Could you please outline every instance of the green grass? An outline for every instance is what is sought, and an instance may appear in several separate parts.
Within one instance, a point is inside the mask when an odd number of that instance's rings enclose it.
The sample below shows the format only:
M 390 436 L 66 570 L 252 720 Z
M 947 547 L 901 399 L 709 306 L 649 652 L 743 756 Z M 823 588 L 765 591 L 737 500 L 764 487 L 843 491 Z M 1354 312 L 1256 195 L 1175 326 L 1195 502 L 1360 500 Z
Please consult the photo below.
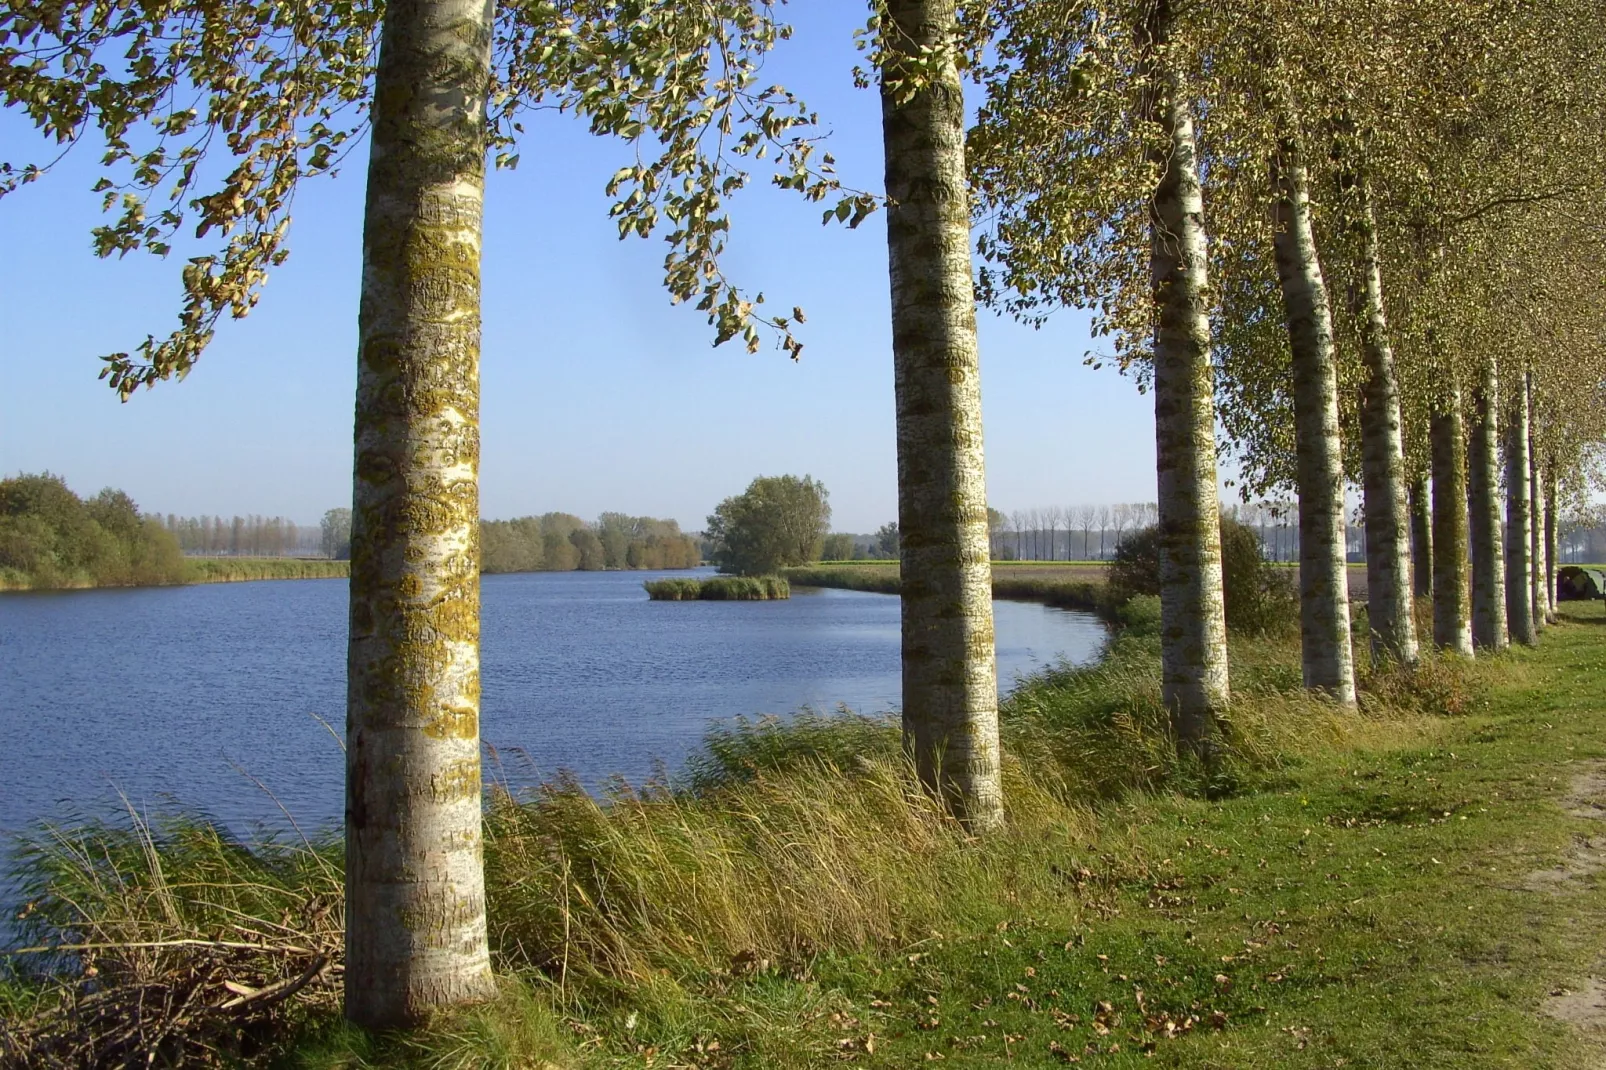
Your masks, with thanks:
M 1414 676 L 1391 671 L 1362 678 L 1363 710 L 1348 714 L 1300 691 L 1295 641 L 1233 641 L 1234 703 L 1223 762 L 1209 771 L 1178 760 L 1165 735 L 1153 639 L 1127 632 L 1098 666 L 1049 672 L 1018 689 L 1001 711 L 1010 830 L 973 842 L 932 807 L 901 760 L 896 723 L 882 718 L 813 716 L 745 722 L 715 735 L 682 776 L 598 799 L 563 781 L 526 800 L 496 799 L 485 832 L 491 932 L 505 991 L 497 1003 L 448 1016 L 412 1039 L 369 1037 L 338 1024 L 332 974 L 268 1015 L 239 1024 L 277 1065 L 308 1067 L 665 1066 L 750 1067 L 954 1065 L 1240 1067 L 1600 1067 L 1602 1039 L 1540 1014 L 1545 998 L 1596 969 L 1606 911 L 1606 871 L 1532 891 L 1529 875 L 1562 862 L 1599 823 L 1557 805 L 1575 776 L 1606 759 L 1606 612 L 1597 604 L 1565 607 L 1575 620 L 1546 630 L 1541 647 L 1470 665 L 1430 659 Z M 131 832 L 95 827 L 48 838 L 28 857 L 30 938 L 220 938 L 244 925 L 288 944 L 320 937 L 339 880 L 333 848 L 216 846 L 192 825 Z M 1 1035 L 14 1034 L 53 990 L 23 981 L 0 987 Z M 124 976 L 137 951 L 98 951 L 101 978 Z M 161 969 L 179 969 L 186 953 L 169 947 Z M 260 961 L 246 984 L 270 977 Z
M 774 576 L 751 577 L 718 576 L 705 579 L 668 579 L 643 582 L 650 600 L 667 601 L 784 600 L 790 598 L 790 586 L 785 578 Z
M 1116 610 L 1104 580 L 1105 566 L 1101 564 L 1054 562 L 994 562 L 992 571 L 993 597 L 1009 600 L 1036 602 L 1063 608 L 1083 610 L 1113 616 Z M 783 573 L 792 584 L 892 594 L 898 594 L 900 585 L 899 567 L 896 562 L 872 562 L 830 563 L 789 568 Z

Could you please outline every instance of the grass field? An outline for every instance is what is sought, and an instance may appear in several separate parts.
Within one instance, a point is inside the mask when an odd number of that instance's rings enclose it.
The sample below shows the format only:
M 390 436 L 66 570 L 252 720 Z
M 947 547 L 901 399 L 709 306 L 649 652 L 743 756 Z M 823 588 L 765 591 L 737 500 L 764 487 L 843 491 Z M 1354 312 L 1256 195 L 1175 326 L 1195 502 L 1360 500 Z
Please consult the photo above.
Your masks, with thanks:
M 1084 1065 L 1110 1067 L 1598 1067 L 1606 1064 L 1606 961 L 1606 618 L 1599 604 L 1568 604 L 1569 621 L 1545 631 L 1541 646 L 1473 664 L 1430 660 L 1413 676 L 1391 670 L 1363 677 L 1363 710 L 1347 714 L 1301 692 L 1294 641 L 1235 641 L 1228 757 L 1213 771 L 1178 763 L 1164 737 L 1152 638 L 1124 634 L 1100 666 L 1048 674 L 1019 688 L 1002 711 L 1010 831 L 976 843 L 933 812 L 899 760 L 896 725 L 873 718 L 756 722 L 715 737 L 673 790 L 620 791 L 603 803 L 561 784 L 527 803 L 497 802 L 486 831 L 491 925 L 505 992 L 496 1004 L 447 1016 L 416 1038 L 367 1037 L 338 1024 L 336 975 L 327 970 L 259 1019 L 231 1018 L 200 1039 L 294 1067 L 711 1067 Z M 138 955 L 150 978 L 208 976 L 193 1006 L 229 998 L 224 979 L 258 992 L 276 976 L 296 978 L 318 948 L 338 948 L 338 848 L 284 846 L 250 855 L 191 826 L 140 840 L 106 830 L 64 834 L 27 856 L 29 939 L 106 940 L 95 961 L 101 978 L 117 978 Z M 30 1045 L 55 992 L 17 981 L 0 985 L 0 1042 Z M 174 938 L 217 942 L 246 927 L 255 945 L 304 949 L 291 967 L 262 951 L 204 952 L 169 945 Z M 161 951 L 133 951 L 134 937 L 164 943 Z

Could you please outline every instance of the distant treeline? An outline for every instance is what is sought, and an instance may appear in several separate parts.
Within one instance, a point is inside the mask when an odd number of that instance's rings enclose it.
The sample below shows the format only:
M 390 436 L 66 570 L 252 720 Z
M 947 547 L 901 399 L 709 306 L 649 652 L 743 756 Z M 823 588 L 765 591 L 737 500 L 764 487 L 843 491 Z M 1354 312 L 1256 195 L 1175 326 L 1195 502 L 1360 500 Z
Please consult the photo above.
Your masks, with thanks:
M 142 516 L 133 500 L 121 491 L 109 488 L 86 500 L 74 494 L 60 477 L 47 473 L 0 480 L 0 586 L 49 587 L 149 585 L 185 582 L 187 568 L 177 540 L 156 519 Z
M 682 533 L 676 521 L 632 516 L 614 512 L 603 513 L 593 524 L 567 513 L 553 512 L 542 515 L 481 523 L 482 573 L 624 569 L 689 569 L 701 564 L 702 552 L 698 538 Z
M 697 539 L 681 532 L 677 522 L 610 512 L 589 523 L 572 514 L 553 512 L 538 516 L 481 522 L 482 572 L 491 573 L 617 569 L 677 569 L 697 567 L 703 552 Z M 176 517 L 156 518 L 177 539 L 185 554 L 228 557 L 325 556 L 343 559 L 349 555 L 350 510 L 330 509 L 319 525 L 299 525 L 282 517 Z
M 260 557 L 288 556 L 303 557 L 324 554 L 322 530 L 318 525 L 300 525 L 283 517 L 266 517 L 259 515 L 225 517 L 217 516 L 182 517 L 169 514 L 154 518 L 174 537 L 185 554 L 204 556 L 237 556 Z

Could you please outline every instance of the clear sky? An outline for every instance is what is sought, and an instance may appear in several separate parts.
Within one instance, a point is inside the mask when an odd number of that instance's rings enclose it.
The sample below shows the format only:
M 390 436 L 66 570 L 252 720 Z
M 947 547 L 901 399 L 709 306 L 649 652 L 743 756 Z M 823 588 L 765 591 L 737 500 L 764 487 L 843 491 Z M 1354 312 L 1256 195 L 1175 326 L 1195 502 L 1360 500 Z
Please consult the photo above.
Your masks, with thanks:
M 758 184 L 735 199 L 728 273 L 784 310 L 801 304 L 808 315 L 800 364 L 770 347 L 750 356 L 735 342 L 715 350 L 700 313 L 670 304 L 660 284 L 662 248 L 657 240 L 619 242 L 601 190 L 626 153 L 567 117 L 541 116 L 529 125 L 519 168 L 488 181 L 484 260 L 482 513 L 492 519 L 561 509 L 589 518 L 606 509 L 674 518 L 695 531 L 715 504 L 759 474 L 811 473 L 830 488 L 837 530 L 870 531 L 897 514 L 885 235 L 879 214 L 854 231 L 820 225 L 820 208 Z M 274 274 L 249 319 L 226 323 L 189 379 L 141 392 L 124 405 L 96 378 L 102 353 L 131 349 L 149 333 L 165 336 L 176 319 L 182 256 L 98 261 L 89 250 L 89 230 L 103 220 L 93 193 L 98 147 L 86 143 L 45 179 L 0 201 L 0 472 L 53 470 L 82 494 L 118 485 L 150 512 L 284 515 L 305 523 L 350 500 L 351 433 L 364 157 L 355 157 L 336 179 L 311 182 L 297 196 L 290 262 Z M 1061 312 L 1046 330 L 1035 331 L 980 313 L 989 499 L 1004 510 L 1075 503 L 1153 500 L 1154 492 L 1152 402 L 1116 372 L 1084 367 L 1088 319 L 1080 312 Z M 881 167 L 878 97 L 852 86 L 852 31 L 866 16 L 860 3 L 816 0 L 788 9 L 797 34 L 771 60 L 764 77 L 792 87 L 819 111 L 846 182 L 880 191 Z M 27 125 L 0 114 L 0 158 L 16 161 L 46 155 Z

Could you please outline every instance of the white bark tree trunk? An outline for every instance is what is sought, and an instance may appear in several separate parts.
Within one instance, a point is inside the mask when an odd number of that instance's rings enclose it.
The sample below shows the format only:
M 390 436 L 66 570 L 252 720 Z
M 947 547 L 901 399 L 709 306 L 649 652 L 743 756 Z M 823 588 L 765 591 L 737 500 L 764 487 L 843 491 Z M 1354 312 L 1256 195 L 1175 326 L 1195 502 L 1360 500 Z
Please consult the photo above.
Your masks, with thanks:
M 1459 387 L 1452 381 L 1438 411 L 1430 422 L 1430 446 L 1432 458 L 1432 519 L 1434 643 L 1437 647 L 1470 657 L 1473 653 L 1468 596 L 1468 519 L 1465 452 Z
M 883 66 L 882 102 L 896 407 L 902 591 L 903 729 L 920 776 L 971 829 L 984 830 L 1000 825 L 1004 816 L 997 720 L 997 696 L 978 355 L 970 254 L 970 218 L 964 145 L 965 120 L 961 80 L 948 45 L 956 27 L 956 0 L 890 0 L 882 32 L 889 55 Z M 928 80 L 901 103 L 894 82 L 913 73 L 905 57 L 918 54 L 932 48 L 941 59 L 923 70 Z
M 1518 376 L 1506 441 L 1506 487 L 1507 491 L 1506 542 L 1506 593 L 1509 633 L 1512 642 L 1533 645 L 1537 640 L 1537 626 L 1534 615 L 1531 503 L 1531 475 L 1528 459 L 1528 400 L 1524 377 Z
M 1368 589 L 1368 615 L 1373 663 L 1385 659 L 1411 664 L 1418 660 L 1408 556 L 1410 537 L 1398 383 L 1385 312 L 1380 255 L 1375 218 L 1369 198 L 1364 198 L 1362 215 L 1364 306 L 1361 322 L 1361 349 L 1367 371 L 1361 409 L 1363 487 Z
M 364 227 L 357 391 L 348 668 L 345 1005 L 348 1018 L 369 1029 L 415 1025 L 440 1007 L 488 998 L 495 990 L 487 952 L 481 833 L 478 524 L 480 261 L 485 146 L 484 106 L 490 78 L 491 0 L 394 0 L 385 11 L 376 84 Z
M 1528 433 L 1528 452 L 1530 483 L 1530 546 L 1532 611 L 1536 631 L 1549 624 L 1550 616 L 1546 579 L 1548 568 L 1545 551 L 1543 505 L 1545 498 L 1544 480 L 1536 440 L 1533 398 L 1533 375 L 1530 370 L 1525 377 L 1524 386 L 1529 410 Z
M 1469 516 L 1472 580 L 1472 626 L 1474 647 L 1496 651 L 1505 649 L 1508 644 L 1504 583 L 1504 555 L 1500 528 L 1502 521 L 1499 502 L 1498 411 L 1499 404 L 1498 381 L 1494 364 L 1491 360 L 1484 363 L 1482 379 L 1473 396 L 1473 422 L 1468 464 Z
M 1292 350 L 1299 511 L 1302 657 L 1304 686 L 1326 692 L 1345 705 L 1355 703 L 1345 551 L 1344 489 L 1331 313 L 1313 231 L 1305 170 L 1292 139 L 1284 139 L 1274 160 L 1274 251 L 1283 297 Z
M 1410 485 L 1410 503 L 1412 534 L 1413 591 L 1417 598 L 1431 597 L 1432 593 L 1432 535 L 1431 494 L 1428 474 L 1424 471 L 1417 476 Z
M 1193 750 L 1207 753 L 1217 714 L 1225 709 L 1230 696 L 1221 554 L 1207 268 L 1208 252 L 1192 114 L 1180 75 L 1168 66 L 1151 69 L 1151 107 L 1167 141 L 1153 155 L 1160 177 L 1150 209 L 1150 263 L 1155 305 L 1154 378 L 1162 628 L 1161 644 L 1163 695 L 1179 743 Z M 1149 18 L 1149 44 L 1164 53 L 1170 33 L 1170 3 L 1158 0 Z
M 1557 561 L 1556 528 L 1556 491 L 1555 462 L 1552 454 L 1545 465 L 1544 508 L 1545 590 L 1546 602 L 1551 620 L 1557 619 L 1556 578 Z

